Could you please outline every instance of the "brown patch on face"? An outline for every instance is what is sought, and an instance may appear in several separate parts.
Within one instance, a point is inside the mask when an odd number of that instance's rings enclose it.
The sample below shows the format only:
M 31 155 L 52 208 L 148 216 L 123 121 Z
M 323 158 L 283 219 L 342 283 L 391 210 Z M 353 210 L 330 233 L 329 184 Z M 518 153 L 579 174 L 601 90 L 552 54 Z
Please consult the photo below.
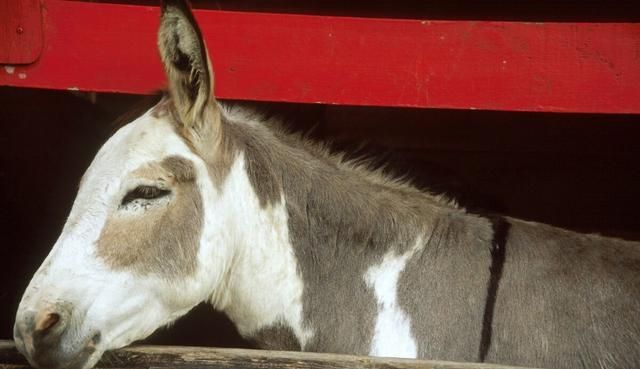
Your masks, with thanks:
M 118 270 L 127 270 L 140 274 L 158 274 L 164 277 L 183 277 L 193 274 L 196 270 L 199 245 L 203 222 L 202 200 L 195 179 L 195 170 L 191 162 L 181 157 L 171 156 L 157 164 L 148 166 L 136 172 L 136 176 L 165 183 L 171 190 L 170 198 L 167 203 L 154 205 L 135 214 L 123 214 L 119 211 L 112 215 L 107 221 L 97 244 L 97 254 L 112 268 Z
M 174 179 L 179 183 L 189 183 L 187 182 L 195 183 L 195 171 L 193 165 L 190 161 L 184 159 L 176 156 L 171 156 L 164 159 L 161 165 L 166 170 L 171 173 Z

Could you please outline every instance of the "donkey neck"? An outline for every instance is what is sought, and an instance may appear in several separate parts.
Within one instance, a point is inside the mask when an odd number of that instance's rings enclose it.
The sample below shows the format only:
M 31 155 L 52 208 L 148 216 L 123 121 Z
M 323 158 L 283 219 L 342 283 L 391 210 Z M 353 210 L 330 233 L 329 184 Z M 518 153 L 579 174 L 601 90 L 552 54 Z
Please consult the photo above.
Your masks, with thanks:
M 248 338 L 255 339 L 263 330 L 281 326 L 288 328 L 295 337 L 296 344 L 301 347 L 290 347 L 290 349 L 300 349 L 310 334 L 303 329 L 302 318 L 302 301 L 303 283 L 298 274 L 298 267 L 290 240 L 288 228 L 288 217 L 284 203 L 260 207 L 258 198 L 254 195 L 239 201 L 240 218 L 235 222 L 236 228 L 233 232 L 236 240 L 235 251 L 229 270 L 228 284 L 225 288 L 228 293 L 223 309 L 235 323 L 242 335 Z M 244 157 L 239 156 L 238 167 L 244 162 Z
M 303 284 L 297 272 L 298 268 L 290 241 L 288 225 L 288 216 L 283 195 L 277 202 L 266 202 L 261 199 L 249 176 L 252 158 L 248 157 L 240 142 L 232 141 L 232 137 L 226 136 L 222 146 L 234 151 L 225 153 L 230 162 L 229 168 L 223 169 L 225 173 L 222 188 L 229 212 L 228 216 L 231 220 L 226 226 L 225 232 L 233 250 L 222 285 L 218 287 L 212 297 L 212 303 L 219 309 L 225 312 L 236 325 L 239 331 L 245 338 L 254 339 L 266 329 L 285 326 L 294 342 L 286 348 L 300 350 L 311 333 L 302 328 L 302 296 Z M 214 181 L 221 177 L 214 175 Z
M 223 308 L 245 336 L 254 337 L 265 329 L 280 325 L 292 332 L 302 349 L 313 337 L 313 327 L 308 323 L 314 321 L 308 300 L 313 298 L 314 291 L 323 288 L 317 281 L 335 276 L 345 269 L 362 270 L 381 260 L 388 253 L 405 253 L 425 232 L 430 216 L 436 216 L 441 211 L 451 211 L 455 207 L 432 196 L 368 170 L 344 163 L 319 147 L 255 122 L 241 122 L 225 121 L 223 127 L 223 147 L 233 153 L 234 164 L 228 175 L 225 187 L 237 191 L 236 217 L 244 217 L 237 228 L 237 251 L 229 273 L 228 297 Z M 361 277 L 349 278 L 355 283 L 363 282 Z

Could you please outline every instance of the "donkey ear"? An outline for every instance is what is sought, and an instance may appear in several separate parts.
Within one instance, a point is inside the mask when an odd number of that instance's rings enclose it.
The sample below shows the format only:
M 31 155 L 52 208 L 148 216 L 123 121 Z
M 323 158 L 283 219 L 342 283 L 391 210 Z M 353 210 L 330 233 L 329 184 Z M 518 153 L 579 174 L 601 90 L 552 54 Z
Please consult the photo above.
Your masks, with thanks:
M 199 28 L 186 1 L 171 0 L 162 2 L 161 18 L 158 39 L 159 49 L 169 85 L 169 93 L 172 98 L 175 110 L 182 124 L 186 125 L 186 128 L 197 128 L 207 120 L 206 113 L 215 103 L 212 93 L 213 87 L 212 72 L 208 58 L 206 47 Z

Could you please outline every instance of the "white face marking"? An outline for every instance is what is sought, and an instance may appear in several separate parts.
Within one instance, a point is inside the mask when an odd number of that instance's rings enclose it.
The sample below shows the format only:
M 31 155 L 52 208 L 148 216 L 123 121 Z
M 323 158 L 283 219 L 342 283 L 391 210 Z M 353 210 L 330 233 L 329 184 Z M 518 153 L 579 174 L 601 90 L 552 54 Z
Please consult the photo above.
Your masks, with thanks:
M 50 253 L 32 279 L 20 304 L 16 320 L 18 325 L 23 317 L 57 303 L 70 304 L 73 308 L 68 330 L 59 346 L 60 353 L 73 357 L 97 332 L 101 332 L 101 339 L 85 368 L 93 366 L 104 350 L 121 347 L 147 336 L 157 329 L 183 315 L 199 302 L 204 301 L 221 281 L 230 250 L 218 246 L 231 244 L 220 234 L 220 216 L 226 209 L 213 209 L 217 201 L 203 201 L 205 226 L 198 255 L 198 266 L 196 274 L 182 280 L 168 280 L 157 275 L 140 276 L 126 270 L 112 271 L 96 254 L 96 247 L 107 218 L 116 211 L 126 212 L 131 216 L 144 216 L 145 209 L 137 206 L 119 207 L 124 194 L 139 185 L 140 180 L 130 176 L 133 171 L 151 162 L 156 162 L 170 156 L 180 156 L 194 163 L 197 185 L 203 199 L 215 199 L 220 197 L 210 180 L 206 166 L 202 160 L 191 152 L 169 123 L 153 117 L 149 112 L 121 129 L 105 143 L 86 172 L 69 217 L 59 238 Z M 152 206 L 165 206 L 161 200 Z
M 408 260 L 422 245 L 422 240 L 420 236 L 412 249 L 401 255 L 397 255 L 393 252 L 385 255 L 381 263 L 368 269 L 364 277 L 366 282 L 374 291 L 378 306 L 378 310 L 370 352 L 369 355 L 382 357 L 417 358 L 417 349 L 416 342 L 411 333 L 411 322 L 408 316 L 397 303 L 397 292 L 399 276 L 404 269 Z
M 263 328 L 279 323 L 284 323 L 291 328 L 303 347 L 313 333 L 303 326 L 302 303 L 303 283 L 297 271 L 297 264 L 289 237 L 288 216 L 284 198 L 276 205 L 263 209 L 246 173 L 244 156 L 240 155 L 232 167 L 224 191 L 226 196 L 235 202 L 235 207 L 240 213 L 233 217 L 234 221 L 233 227 L 238 244 L 242 246 L 235 255 L 234 266 L 229 275 L 228 295 L 224 301 L 218 301 L 217 306 L 226 312 L 236 324 L 241 334 L 249 336 Z

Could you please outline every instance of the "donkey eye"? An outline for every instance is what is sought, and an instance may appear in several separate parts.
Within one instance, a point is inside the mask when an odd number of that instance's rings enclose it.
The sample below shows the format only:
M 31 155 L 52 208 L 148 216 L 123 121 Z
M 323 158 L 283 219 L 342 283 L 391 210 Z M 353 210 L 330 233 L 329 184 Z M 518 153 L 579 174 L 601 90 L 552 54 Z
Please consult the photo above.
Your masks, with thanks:
M 171 191 L 166 189 L 162 189 L 157 187 L 145 185 L 141 185 L 130 191 L 125 195 L 122 201 L 121 206 L 126 205 L 131 202 L 138 199 L 149 200 L 160 198 L 169 195 Z

